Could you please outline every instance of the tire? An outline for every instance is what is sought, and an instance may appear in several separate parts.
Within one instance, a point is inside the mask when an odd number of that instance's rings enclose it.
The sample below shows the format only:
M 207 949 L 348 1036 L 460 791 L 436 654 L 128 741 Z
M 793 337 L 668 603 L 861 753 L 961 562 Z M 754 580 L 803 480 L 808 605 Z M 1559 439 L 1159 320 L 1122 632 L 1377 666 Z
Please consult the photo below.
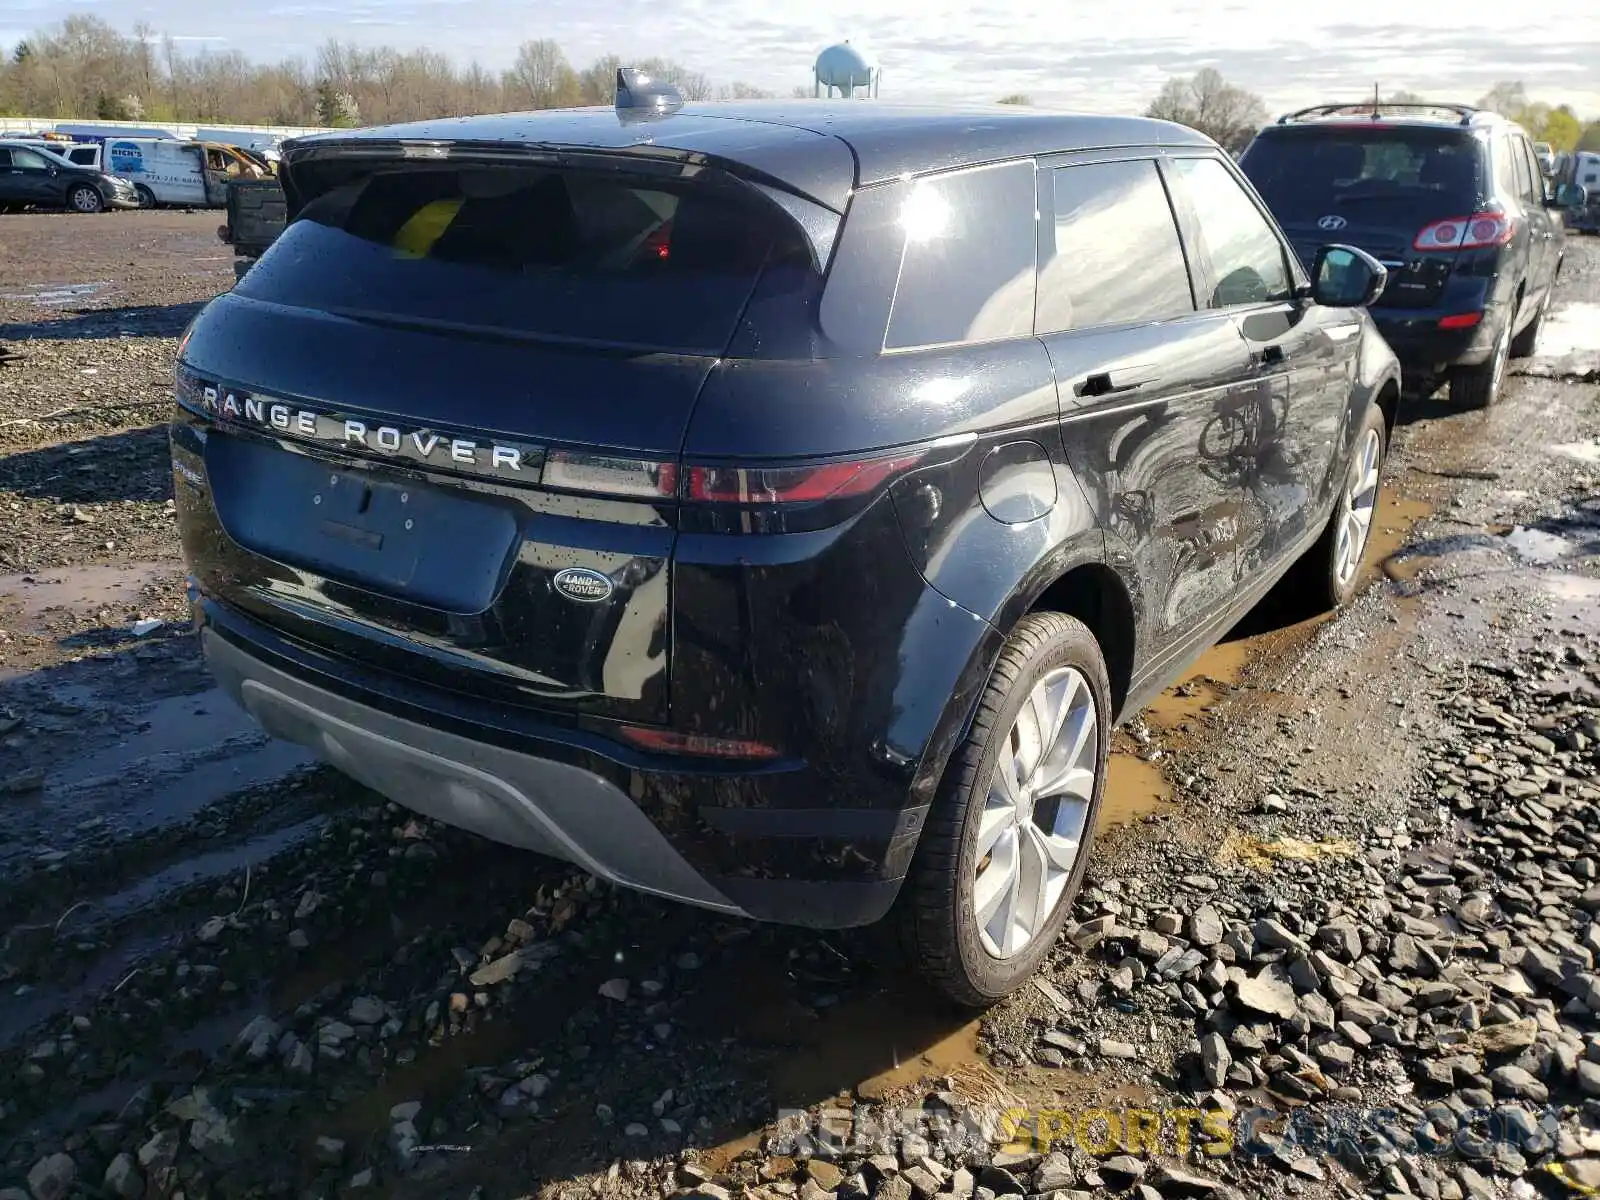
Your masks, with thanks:
M 1449 398 L 1452 404 L 1466 408 L 1489 408 L 1498 401 L 1503 387 L 1506 365 L 1511 356 L 1512 332 L 1512 320 L 1508 317 L 1496 341 L 1494 350 L 1488 362 L 1470 367 L 1457 367 L 1453 369 L 1449 384 Z
M 72 211 L 80 213 L 99 213 L 105 209 L 105 201 L 99 190 L 89 184 L 79 184 L 72 187 L 67 194 L 67 206 Z
M 1382 473 L 1388 446 L 1387 426 L 1382 412 L 1376 404 L 1370 405 L 1354 439 L 1354 445 L 1340 488 L 1339 499 L 1322 535 L 1296 566 L 1286 595 L 1293 595 L 1296 604 L 1304 603 L 1307 617 L 1347 606 L 1359 589 L 1372 530 L 1380 510 Z M 1348 539 L 1359 529 L 1360 544 L 1349 561 Z M 1364 523 L 1358 517 L 1362 508 L 1366 514 Z
M 1014 991 L 1033 974 L 1058 939 L 1087 867 L 1104 787 L 1109 753 L 1112 713 L 1107 672 L 1100 648 L 1087 627 L 1070 616 L 1047 612 L 1027 615 L 1009 637 L 977 706 L 969 733 L 949 761 L 897 906 L 903 947 L 926 979 L 948 998 L 965 1007 L 986 1007 Z M 1053 760 L 1057 771 L 1071 758 L 1078 797 L 1062 805 L 1042 795 L 1027 824 L 1013 823 L 998 799 L 997 765 L 1016 757 L 1013 735 L 1033 728 L 1033 692 L 1042 685 L 1061 692 L 1067 713 Z M 1005 862 L 1016 863 L 1019 886 L 1029 883 L 1029 872 L 1020 864 L 1041 862 L 1042 847 L 1053 844 L 1041 825 L 1055 821 L 1078 832 L 1075 858 L 1052 864 L 1046 887 L 1034 891 L 1018 886 L 1017 922 L 1004 921 L 999 914 L 982 924 L 974 900 L 1008 875 Z M 996 922 L 1013 932 L 1020 928 L 1026 894 L 1042 896 L 1026 938 L 1009 949 L 994 939 Z M 985 829 L 1001 829 L 988 854 L 978 854 Z M 1082 716 L 1084 704 L 1095 721 L 1091 732 Z
M 155 195 L 146 185 L 136 183 L 135 188 L 141 209 L 153 209 L 157 207 L 157 201 Z
M 1551 285 L 1547 288 L 1538 310 L 1525 328 L 1512 339 L 1509 348 L 1509 357 L 1515 359 L 1525 359 L 1534 355 L 1542 323 L 1549 306 L 1554 285 L 1554 275 L 1552 275 Z

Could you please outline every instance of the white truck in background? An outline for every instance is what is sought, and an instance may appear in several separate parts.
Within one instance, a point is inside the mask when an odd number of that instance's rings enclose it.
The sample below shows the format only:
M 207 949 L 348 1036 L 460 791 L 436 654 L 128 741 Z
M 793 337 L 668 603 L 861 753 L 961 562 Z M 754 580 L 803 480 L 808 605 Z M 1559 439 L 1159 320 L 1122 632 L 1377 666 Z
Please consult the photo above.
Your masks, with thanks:
M 229 145 L 170 139 L 115 138 L 105 139 L 105 170 L 134 184 L 143 206 L 223 207 L 226 203 L 226 186 L 231 179 L 266 177 L 268 170 Z
M 196 143 L 167 139 L 119 138 L 105 140 L 106 171 L 111 174 L 126 179 L 133 184 L 144 207 L 166 206 L 203 207 L 221 206 L 226 201 L 222 178 L 210 179 L 204 148 Z

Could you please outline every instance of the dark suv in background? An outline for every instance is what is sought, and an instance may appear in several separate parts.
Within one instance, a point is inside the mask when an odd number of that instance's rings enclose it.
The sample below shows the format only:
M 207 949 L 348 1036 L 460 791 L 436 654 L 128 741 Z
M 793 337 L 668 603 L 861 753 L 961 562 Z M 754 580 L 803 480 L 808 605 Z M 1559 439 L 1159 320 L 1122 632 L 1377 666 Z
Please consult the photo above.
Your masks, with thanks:
M 10 140 L 0 140 L 0 212 L 31 207 L 62 208 L 79 213 L 96 213 L 116 208 L 137 208 L 138 199 L 133 187 L 127 181 L 94 168 L 76 165 L 49 153 Z
M 222 683 L 263 724 L 401 803 L 493 838 L 566 858 L 611 881 L 730 913 L 831 928 L 897 915 L 924 970 L 953 997 L 983 1004 L 1023 982 L 1057 938 L 1087 863 L 1115 725 L 1167 685 L 1297 563 L 1302 598 L 1335 605 L 1352 596 L 1377 509 L 1381 464 L 1399 393 L 1399 367 L 1361 307 L 1382 286 L 1383 268 L 1356 249 L 1326 248 L 1309 278 L 1227 155 L 1193 130 L 1141 119 L 823 103 L 649 107 L 625 75 L 610 109 L 479 117 L 311 137 L 285 147 L 286 228 L 234 290 L 209 303 L 182 340 L 172 441 L 178 514 L 203 648 Z
M 1321 105 L 1286 115 L 1257 134 L 1239 161 L 1306 263 L 1330 239 L 1359 246 L 1388 267 L 1388 283 L 1372 310 L 1379 327 L 1403 363 L 1409 391 L 1430 392 L 1446 377 L 1452 402 L 1485 407 L 1497 399 L 1509 358 L 1531 356 L 1564 254 L 1564 227 L 1530 141 L 1520 126 L 1492 113 L 1450 104 Z

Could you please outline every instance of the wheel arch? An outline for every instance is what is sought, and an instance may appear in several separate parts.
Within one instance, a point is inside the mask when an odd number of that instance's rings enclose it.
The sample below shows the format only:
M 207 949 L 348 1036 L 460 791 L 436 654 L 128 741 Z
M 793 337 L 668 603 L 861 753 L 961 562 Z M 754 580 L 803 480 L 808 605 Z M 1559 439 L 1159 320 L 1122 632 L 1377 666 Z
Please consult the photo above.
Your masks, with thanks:
M 979 701 L 999 659 L 1004 643 L 1020 620 L 1031 612 L 1054 611 L 1083 621 L 1102 648 L 1111 687 L 1115 720 L 1120 720 L 1129 694 L 1138 651 L 1136 583 L 1130 583 L 1106 558 L 1104 538 L 1095 530 L 1092 536 L 1074 538 L 1023 578 L 996 611 L 984 620 L 984 635 L 974 640 L 965 670 L 936 728 L 925 741 L 912 791 L 926 802 L 931 799 L 954 750 L 966 738 Z

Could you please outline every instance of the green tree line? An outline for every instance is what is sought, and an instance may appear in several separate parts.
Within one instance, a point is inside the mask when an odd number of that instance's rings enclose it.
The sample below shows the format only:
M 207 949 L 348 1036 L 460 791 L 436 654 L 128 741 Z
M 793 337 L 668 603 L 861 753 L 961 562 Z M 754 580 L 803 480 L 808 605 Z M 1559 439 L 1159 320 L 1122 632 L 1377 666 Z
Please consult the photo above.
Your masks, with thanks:
M 430 48 L 407 51 L 328 40 L 311 58 L 290 58 L 274 63 L 254 62 L 239 51 L 191 50 L 141 24 L 125 35 L 96 16 L 76 15 L 15 45 L 0 62 L 0 114 L 53 118 L 284 125 L 358 125 L 478 113 L 613 102 L 617 57 L 608 55 L 582 67 L 572 65 L 554 40 L 523 42 L 510 68 L 495 74 L 474 61 L 463 65 Z M 739 81 L 718 86 L 702 72 L 661 57 L 627 63 L 674 82 L 690 100 L 754 98 L 767 94 Z

